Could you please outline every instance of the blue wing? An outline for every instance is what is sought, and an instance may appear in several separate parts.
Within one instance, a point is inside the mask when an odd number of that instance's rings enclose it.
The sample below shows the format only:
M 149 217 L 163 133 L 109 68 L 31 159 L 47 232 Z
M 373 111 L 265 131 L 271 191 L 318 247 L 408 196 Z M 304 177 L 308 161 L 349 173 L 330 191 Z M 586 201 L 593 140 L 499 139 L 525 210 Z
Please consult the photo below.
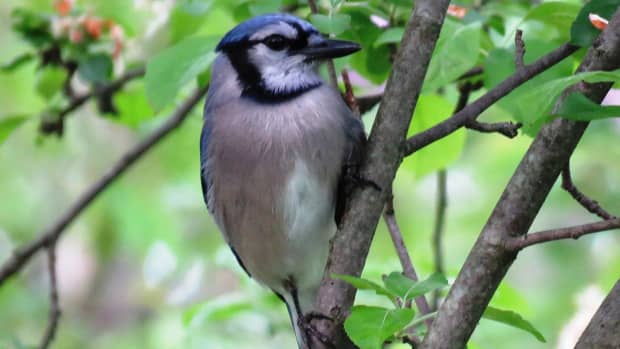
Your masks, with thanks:
M 204 124 L 201 135 L 200 140 L 201 181 L 203 196 L 206 205 L 209 211 L 212 213 L 214 208 L 210 205 L 212 193 L 211 187 L 212 185 L 212 180 L 210 172 L 210 167 L 208 163 L 208 150 L 212 129 L 210 119 L 208 113 L 205 113 Z

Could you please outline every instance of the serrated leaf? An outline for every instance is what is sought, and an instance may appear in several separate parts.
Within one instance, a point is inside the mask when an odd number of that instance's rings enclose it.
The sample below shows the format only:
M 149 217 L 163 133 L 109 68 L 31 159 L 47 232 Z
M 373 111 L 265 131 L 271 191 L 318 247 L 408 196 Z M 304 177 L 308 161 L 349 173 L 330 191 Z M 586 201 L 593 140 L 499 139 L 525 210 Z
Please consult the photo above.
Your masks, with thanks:
M 346 14 L 334 14 L 330 16 L 319 14 L 314 14 L 310 16 L 310 22 L 315 25 L 320 32 L 328 34 L 338 35 L 342 33 L 351 27 L 351 17 Z
M 216 56 L 214 51 L 218 38 L 198 36 L 186 39 L 175 45 L 161 52 L 148 62 L 146 71 L 145 82 L 147 98 L 155 110 L 159 110 L 173 101 L 180 89 L 207 69 L 213 61 Z
M 402 166 L 403 170 L 408 171 L 419 178 L 441 169 L 445 168 L 458 159 L 464 148 L 466 135 L 465 130 L 461 129 L 445 137 L 418 151 L 414 154 L 404 159 Z M 454 105 L 444 98 L 435 94 L 424 94 L 419 97 L 411 125 L 408 132 L 408 137 L 423 131 L 439 123 L 452 115 Z
M 380 307 L 366 306 L 354 306 L 351 313 L 344 323 L 345 330 L 353 342 L 361 349 L 381 349 L 384 341 L 400 331 L 412 321 L 415 315 L 414 310 L 406 308 L 400 309 L 388 309 Z
M 513 311 L 505 310 L 500 309 L 489 306 L 484 312 L 482 317 L 491 320 L 495 321 L 520 329 L 525 331 L 533 335 L 537 340 L 541 342 L 546 343 L 546 339 L 544 337 L 530 322 L 526 320 L 519 314 Z
M 385 31 L 378 37 L 374 43 L 374 47 L 385 44 L 394 43 L 400 43 L 405 30 L 404 27 L 396 27 L 394 28 L 390 28 Z
M 480 23 L 472 23 L 464 26 L 447 20 L 443 28 L 428 69 L 423 88 L 423 91 L 431 92 L 452 82 L 470 69 L 477 63 L 480 51 L 480 32 L 481 28 Z
M 393 301 L 396 299 L 397 295 L 380 285 L 372 281 L 362 278 L 351 276 L 349 275 L 333 274 L 330 276 L 334 279 L 338 279 L 346 282 L 350 284 L 359 290 L 374 290 L 378 295 L 382 295 L 387 297 Z
M 601 31 L 592 25 L 588 17 L 591 12 L 604 18 L 611 19 L 611 17 L 620 5 L 620 0 L 593 0 L 584 5 L 571 27 L 571 39 L 569 43 L 583 47 L 589 47 L 598 36 L 600 35 Z
M 570 94 L 564 101 L 561 107 L 553 116 L 559 116 L 568 119 L 582 121 L 590 121 L 599 119 L 620 117 L 620 106 L 615 105 L 611 106 L 597 104 L 582 94 L 577 92 Z
M 435 273 L 424 280 L 416 282 L 398 272 L 392 272 L 384 280 L 385 287 L 391 292 L 397 294 L 402 299 L 403 303 L 414 298 L 444 287 L 449 284 L 443 275 L 439 273 Z
M 0 145 L 3 144 L 13 131 L 14 131 L 28 119 L 24 116 L 10 116 L 12 117 L 7 117 L 0 119 Z

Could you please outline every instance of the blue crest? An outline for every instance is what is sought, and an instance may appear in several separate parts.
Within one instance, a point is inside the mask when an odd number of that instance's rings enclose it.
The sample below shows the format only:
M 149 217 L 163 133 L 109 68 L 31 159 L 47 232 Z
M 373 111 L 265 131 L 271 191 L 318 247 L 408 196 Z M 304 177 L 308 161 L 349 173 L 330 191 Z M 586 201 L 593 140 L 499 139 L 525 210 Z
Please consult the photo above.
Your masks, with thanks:
M 266 26 L 280 22 L 285 22 L 297 27 L 301 27 L 305 33 L 309 33 L 318 32 L 316 28 L 310 23 L 290 14 L 278 13 L 273 13 L 254 17 L 241 23 L 228 32 L 219 43 L 216 48 L 216 51 L 219 51 L 227 46 L 238 44 L 245 41 L 253 34 Z

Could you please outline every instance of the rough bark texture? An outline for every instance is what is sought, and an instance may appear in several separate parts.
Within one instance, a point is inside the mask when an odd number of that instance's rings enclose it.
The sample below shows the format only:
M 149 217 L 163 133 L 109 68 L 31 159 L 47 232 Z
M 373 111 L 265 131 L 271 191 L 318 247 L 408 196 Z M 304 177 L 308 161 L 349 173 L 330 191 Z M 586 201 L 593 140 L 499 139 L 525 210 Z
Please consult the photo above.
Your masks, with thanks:
M 400 145 L 404 140 L 438 36 L 449 2 L 445 0 L 423 0 L 417 1 L 400 46 L 391 75 L 386 86 L 385 94 L 369 139 L 366 156 L 360 172 L 363 178 L 374 182 L 383 190 L 379 191 L 371 186 L 360 187 L 353 193 L 340 229 L 333 240 L 325 275 L 316 304 L 317 311 L 332 317 L 335 321 L 322 321 L 316 324 L 319 330 L 328 337 L 338 349 L 354 347 L 348 340 L 342 328 L 342 320 L 352 305 L 355 295 L 355 288 L 341 281 L 331 279 L 331 273 L 355 275 L 360 275 L 366 260 L 367 254 L 391 184 L 402 158 Z M 317 342 L 317 347 L 323 346 Z
M 618 280 L 593 317 L 588 326 L 582 334 L 574 349 L 588 349 L 592 348 L 605 349 L 615 349 L 620 348 L 620 280 Z
M 421 348 L 464 348 L 469 338 L 497 287 L 515 258 L 516 254 L 503 246 L 502 242 L 512 237 L 526 234 L 560 172 L 567 162 L 589 123 L 557 119 L 542 128 L 526 153 L 498 202 L 449 293 L 439 310 L 438 315 Z M 580 71 L 611 70 L 620 67 L 620 10 L 611 20 L 609 25 L 590 50 L 579 69 Z M 577 88 L 594 101 L 598 102 L 602 100 L 609 88 L 609 84 L 600 84 L 592 85 L 580 84 Z

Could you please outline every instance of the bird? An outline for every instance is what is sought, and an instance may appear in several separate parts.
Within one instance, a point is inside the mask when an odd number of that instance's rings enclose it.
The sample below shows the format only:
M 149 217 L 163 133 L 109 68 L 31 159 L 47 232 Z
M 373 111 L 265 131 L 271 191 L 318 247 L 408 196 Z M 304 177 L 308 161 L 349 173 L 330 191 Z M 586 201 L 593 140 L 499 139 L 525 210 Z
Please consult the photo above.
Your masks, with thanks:
M 314 311 L 314 302 L 324 273 L 330 241 L 342 216 L 346 197 L 354 185 L 367 137 L 360 119 L 353 115 L 338 90 L 322 79 L 317 67 L 326 60 L 349 55 L 361 49 L 357 43 L 332 39 L 323 35 L 310 23 L 291 14 L 273 13 L 254 17 L 241 23 L 225 34 L 217 46 L 204 109 L 204 122 L 200 139 L 201 183 L 206 206 L 238 262 L 249 276 L 273 291 L 286 304 L 300 349 L 310 349 L 311 341 L 303 320 Z

